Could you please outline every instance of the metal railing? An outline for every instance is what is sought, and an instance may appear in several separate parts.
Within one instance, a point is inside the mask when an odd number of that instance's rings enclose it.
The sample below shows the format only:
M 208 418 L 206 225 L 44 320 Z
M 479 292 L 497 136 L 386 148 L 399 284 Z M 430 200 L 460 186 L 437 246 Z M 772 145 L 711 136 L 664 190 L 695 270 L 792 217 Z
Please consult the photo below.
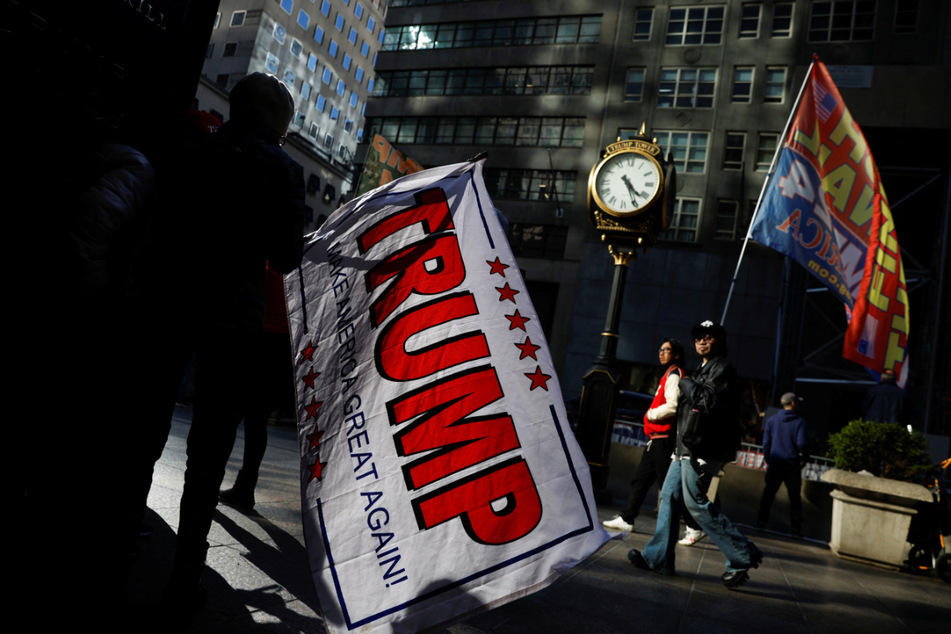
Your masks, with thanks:
M 612 442 L 619 444 L 631 446 L 646 446 L 649 440 L 644 432 L 642 423 L 616 421 L 613 428 Z M 762 471 L 766 469 L 761 445 L 743 442 L 736 455 L 735 464 L 740 467 Z M 820 481 L 823 473 L 834 466 L 833 460 L 827 457 L 810 455 L 802 470 L 802 478 L 807 480 Z

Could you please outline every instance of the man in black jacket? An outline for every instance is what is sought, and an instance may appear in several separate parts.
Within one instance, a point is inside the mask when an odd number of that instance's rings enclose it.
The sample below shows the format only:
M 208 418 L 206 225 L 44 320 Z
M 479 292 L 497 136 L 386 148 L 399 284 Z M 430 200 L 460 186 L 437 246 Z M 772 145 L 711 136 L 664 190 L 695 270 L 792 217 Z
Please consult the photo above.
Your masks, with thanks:
M 668 575 L 674 574 L 675 554 L 681 511 L 685 507 L 726 558 L 726 572 L 720 577 L 725 586 L 734 589 L 749 579 L 748 570 L 759 566 L 763 556 L 760 550 L 744 536 L 707 496 L 710 481 L 726 463 L 734 459 L 740 436 L 739 427 L 737 377 L 735 369 L 726 358 L 726 333 L 722 326 L 708 320 L 691 329 L 696 351 L 704 363 L 692 378 L 681 379 L 677 421 L 677 442 L 673 460 L 661 492 L 655 533 L 642 552 L 632 548 L 627 557 L 637 567 Z

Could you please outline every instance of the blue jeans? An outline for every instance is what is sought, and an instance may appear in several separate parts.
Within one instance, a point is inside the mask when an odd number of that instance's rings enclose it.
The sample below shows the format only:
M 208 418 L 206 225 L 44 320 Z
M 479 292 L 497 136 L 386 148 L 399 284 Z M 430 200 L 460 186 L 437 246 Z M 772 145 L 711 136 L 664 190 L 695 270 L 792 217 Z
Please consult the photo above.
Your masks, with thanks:
M 754 557 L 760 554 L 758 550 L 707 497 L 706 493 L 712 476 L 719 471 L 719 463 L 708 463 L 706 467 L 707 473 L 701 478 L 690 464 L 688 458 L 672 461 L 660 495 L 656 528 L 654 535 L 641 553 L 644 559 L 652 569 L 663 574 L 673 574 L 675 567 L 675 550 L 679 534 L 679 520 L 684 506 L 726 558 L 726 569 L 731 572 L 749 569 Z

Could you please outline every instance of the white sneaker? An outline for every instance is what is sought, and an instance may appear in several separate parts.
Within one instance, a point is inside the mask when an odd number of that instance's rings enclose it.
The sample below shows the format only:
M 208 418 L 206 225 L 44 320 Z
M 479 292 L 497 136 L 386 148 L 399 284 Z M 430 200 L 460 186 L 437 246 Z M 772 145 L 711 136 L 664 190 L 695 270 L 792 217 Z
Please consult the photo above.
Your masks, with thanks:
M 602 525 L 607 528 L 624 532 L 628 532 L 633 531 L 634 527 L 633 525 L 625 521 L 620 515 L 617 515 L 610 520 L 603 521 Z
M 686 532 L 684 537 L 678 541 L 678 544 L 686 546 L 692 546 L 705 537 L 705 533 L 701 530 L 687 527 Z

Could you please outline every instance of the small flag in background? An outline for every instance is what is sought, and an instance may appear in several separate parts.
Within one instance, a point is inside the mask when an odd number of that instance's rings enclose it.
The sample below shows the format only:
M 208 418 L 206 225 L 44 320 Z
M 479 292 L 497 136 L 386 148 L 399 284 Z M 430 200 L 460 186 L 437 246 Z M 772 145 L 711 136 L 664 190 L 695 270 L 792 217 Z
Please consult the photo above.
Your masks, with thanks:
M 424 168 L 416 161 L 403 155 L 400 151 L 395 148 L 381 135 L 375 133 L 368 149 L 366 159 L 356 193 L 358 196 L 403 176 L 420 171 Z

